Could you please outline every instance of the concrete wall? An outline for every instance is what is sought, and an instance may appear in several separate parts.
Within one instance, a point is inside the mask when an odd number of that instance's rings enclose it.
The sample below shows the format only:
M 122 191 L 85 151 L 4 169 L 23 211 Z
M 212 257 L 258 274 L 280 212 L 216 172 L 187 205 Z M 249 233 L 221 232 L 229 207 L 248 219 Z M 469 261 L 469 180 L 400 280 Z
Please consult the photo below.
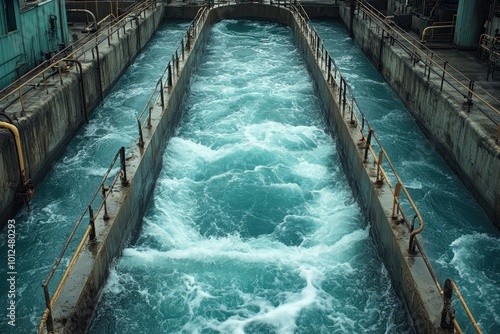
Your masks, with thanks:
M 108 221 L 103 220 L 101 214 L 96 220 L 97 244 L 82 251 L 56 304 L 53 309 L 56 326 L 58 333 L 84 333 L 88 325 L 106 281 L 112 261 L 119 255 L 134 233 L 140 228 L 143 214 L 153 192 L 155 183 L 161 168 L 163 156 L 168 140 L 173 133 L 181 115 L 181 105 L 185 92 L 188 88 L 190 78 L 201 58 L 203 48 L 207 41 L 210 28 L 208 19 L 199 32 L 190 52 L 186 52 L 185 61 L 181 61 L 179 73 L 175 73 L 174 83 L 173 87 L 164 89 L 165 95 L 165 105 L 164 110 L 158 103 L 152 112 L 152 128 L 144 130 L 144 148 L 140 148 L 137 141 L 128 148 L 127 159 L 127 174 L 130 182 L 128 186 L 119 186 L 113 189 L 111 197 L 108 201 L 108 211 L 111 217 Z
M 440 84 L 426 81 L 422 68 L 413 65 L 410 59 L 406 54 L 399 52 L 393 47 L 384 42 L 380 53 L 381 37 L 374 29 L 370 29 L 368 21 L 363 20 L 361 16 L 356 15 L 354 21 L 354 39 L 365 54 L 380 69 L 381 73 L 409 108 L 423 130 L 450 166 L 457 174 L 495 224 L 500 228 L 500 146 L 494 143 L 494 134 L 496 130 L 493 125 L 487 134 L 484 128 L 490 123 L 478 113 L 468 113 L 464 111 L 460 101 L 444 91 L 440 91 Z M 340 15 L 347 25 L 349 21 L 349 8 L 341 7 Z
M 24 97 L 26 112 L 21 114 L 20 104 L 16 103 L 5 110 L 8 115 L 15 115 L 19 118 L 20 130 L 28 171 L 35 185 L 42 179 L 61 155 L 76 132 L 84 122 L 84 102 L 82 96 L 78 72 L 75 67 L 70 73 L 64 75 L 63 83 L 61 84 L 57 75 L 50 79 L 49 94 L 43 89 L 33 90 Z M 115 35 L 110 46 L 104 42 L 99 48 L 99 67 L 90 53 L 82 62 L 83 72 L 83 83 L 86 97 L 85 104 L 90 113 L 100 103 L 102 99 L 113 86 L 122 73 L 154 33 L 162 18 L 164 7 L 158 4 L 154 12 L 148 11 L 147 17 L 138 18 L 139 25 L 129 23 L 124 34 L 122 28 L 119 39 Z M 19 206 L 15 204 L 17 188 L 20 182 L 19 169 L 17 163 L 17 155 L 12 136 L 7 130 L 0 130 L 0 225 L 0 229 L 4 226 L 8 219 L 14 215 Z
M 161 165 L 163 152 L 180 116 L 180 106 L 192 72 L 198 63 L 209 35 L 210 25 L 225 18 L 256 18 L 273 21 L 291 26 L 298 46 L 315 80 L 317 91 L 323 103 L 325 117 L 333 135 L 336 139 L 346 173 L 367 218 L 371 224 L 374 237 L 413 320 L 416 330 L 421 333 L 433 333 L 438 331 L 438 323 L 442 302 L 436 287 L 420 255 L 408 255 L 408 230 L 391 219 L 392 196 L 387 185 L 374 186 L 373 161 L 363 162 L 364 152 L 359 129 L 351 124 L 348 116 L 345 120 L 338 108 L 338 87 L 327 82 L 324 71 L 318 63 L 306 37 L 302 34 L 299 24 L 287 9 L 259 4 L 241 4 L 212 9 L 200 32 L 192 51 L 181 65 L 181 69 L 173 88 L 166 89 L 166 105 L 164 109 L 158 106 L 153 109 L 153 128 L 143 133 L 146 144 L 142 150 L 134 143 L 129 149 L 127 164 L 130 185 L 115 188 L 107 205 L 112 219 L 105 221 L 99 216 L 96 221 L 98 243 L 83 250 L 54 309 L 57 327 L 65 333 L 82 333 L 86 328 L 104 285 L 112 259 L 118 256 L 134 231 L 140 227 L 141 217 L 148 203 Z

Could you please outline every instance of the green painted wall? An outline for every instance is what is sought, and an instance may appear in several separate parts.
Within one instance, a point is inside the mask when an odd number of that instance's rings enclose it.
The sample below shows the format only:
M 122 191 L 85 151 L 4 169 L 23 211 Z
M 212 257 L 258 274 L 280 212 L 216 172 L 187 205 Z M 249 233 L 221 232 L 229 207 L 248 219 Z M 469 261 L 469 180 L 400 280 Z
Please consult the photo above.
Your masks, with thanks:
M 67 24 L 65 4 L 63 0 L 52 0 L 32 2 L 27 3 L 20 9 L 19 4 L 17 0 L 1 0 L 3 8 L 10 5 L 14 4 L 17 30 L 8 32 L 5 11 L 0 12 L 0 89 L 5 87 L 28 70 L 34 67 L 46 59 L 45 54 L 59 50 L 59 44 L 67 44 L 68 29 Z M 51 25 L 51 17 L 56 19 Z

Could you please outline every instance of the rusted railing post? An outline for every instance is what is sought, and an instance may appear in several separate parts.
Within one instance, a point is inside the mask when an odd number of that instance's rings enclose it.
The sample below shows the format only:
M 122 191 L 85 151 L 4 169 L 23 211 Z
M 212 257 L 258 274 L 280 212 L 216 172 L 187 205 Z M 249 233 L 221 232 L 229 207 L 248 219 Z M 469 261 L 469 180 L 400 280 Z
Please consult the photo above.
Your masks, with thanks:
M 46 322 L 47 333 L 51 333 L 54 332 L 54 328 L 52 315 L 51 308 L 51 302 L 47 284 L 45 282 L 42 286 L 44 290 L 45 302 L 47 310 L 48 310 Z
M 121 176 L 121 180 L 122 186 L 128 186 L 129 184 L 127 177 L 126 166 L 125 151 L 125 147 L 122 146 L 120 149 L 120 159 L 121 171 L 122 175 Z
M 169 62 L 168 67 L 168 87 L 172 87 L 173 83 L 172 82 L 172 69 L 171 62 Z
M 443 308 L 441 314 L 441 321 L 440 325 L 442 329 L 449 333 L 454 333 L 454 325 L 453 321 L 455 318 L 455 312 L 451 304 L 453 288 L 450 279 L 446 279 L 444 286 L 443 293 Z
M 91 229 L 89 235 L 89 241 L 92 242 L 96 239 L 95 226 L 95 218 L 91 207 L 89 204 L 89 216 L 90 214 L 89 224 L 91 227 Z
M 377 165 L 377 169 L 376 184 L 378 185 L 382 185 L 383 183 L 383 178 L 381 174 L 381 167 L 383 156 L 383 149 L 380 150 Z
M 108 213 L 107 204 L 107 200 L 106 193 L 109 189 L 103 183 L 101 186 L 101 191 L 103 199 L 104 213 L 103 219 L 106 220 L 107 220 L 110 218 Z M 95 227 L 92 228 L 95 229 Z
M 138 142 L 139 147 L 143 148 L 144 146 L 144 142 L 142 130 L 142 126 L 140 121 L 141 120 L 137 119 L 139 132 L 139 144 Z
M 396 185 L 394 195 L 393 205 L 392 212 L 392 216 L 391 216 L 394 220 L 398 218 L 399 210 L 399 198 L 401 185 L 399 181 Z M 397 207 L 397 211 L 396 209 Z
M 368 134 L 367 140 L 365 146 L 364 160 L 365 164 L 367 162 L 368 154 L 369 149 L 371 144 L 371 139 L 373 131 L 374 130 L 370 128 Z
M 163 87 L 163 82 L 161 77 L 159 80 L 160 89 L 160 93 L 161 101 L 162 111 L 164 110 L 165 106 L 164 92 Z
M 440 88 L 441 92 L 443 88 L 444 81 L 446 70 L 446 68 L 448 61 L 445 61 L 443 67 L 443 71 L 441 83 Z

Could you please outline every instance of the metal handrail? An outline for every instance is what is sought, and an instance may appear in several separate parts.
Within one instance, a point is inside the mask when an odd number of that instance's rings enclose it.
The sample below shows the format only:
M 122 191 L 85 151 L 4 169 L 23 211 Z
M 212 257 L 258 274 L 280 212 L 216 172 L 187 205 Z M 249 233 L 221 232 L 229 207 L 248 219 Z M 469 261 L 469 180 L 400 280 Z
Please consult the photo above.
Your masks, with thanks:
M 126 174 L 125 159 L 125 148 L 121 147 L 114 157 L 109 167 L 103 177 L 98 187 L 91 198 L 85 209 L 75 224 L 66 241 L 56 261 L 44 282 L 42 285 L 44 292 L 46 308 L 41 320 L 38 333 L 43 334 L 44 327 L 47 326 L 47 332 L 51 333 L 53 330 L 52 308 L 57 300 L 87 240 L 91 242 L 95 241 L 95 227 L 94 222 L 96 216 L 97 218 L 103 209 L 104 211 L 103 219 L 108 219 L 109 217 L 107 210 L 107 200 L 118 180 L 121 180 L 122 186 L 127 186 L 128 182 Z M 83 235 L 78 246 L 71 259 L 55 291 L 51 298 L 48 287 L 65 254 L 73 239 L 80 225 L 87 213 L 90 213 L 90 222 Z M 120 167 L 109 187 L 104 185 L 119 158 L 120 162 Z M 99 204 L 97 211 L 94 216 L 92 208 L 94 201 L 100 192 L 102 195 L 102 199 Z
M 298 15 L 302 28 L 308 37 L 309 46 L 315 55 L 321 67 L 325 70 L 327 82 L 337 89 L 339 93 L 338 98 L 339 107 L 344 117 L 348 118 L 353 127 L 359 127 L 359 131 L 361 135 L 361 141 L 365 141 L 365 153 L 364 157 L 365 163 L 368 163 L 368 153 L 371 153 L 373 164 L 377 164 L 377 171 L 375 185 L 381 185 L 385 181 L 393 196 L 392 220 L 396 222 L 404 221 L 410 233 L 408 250 L 410 254 L 416 254 L 415 249 L 418 248 L 420 254 L 435 284 L 445 303 L 443 311 L 446 305 L 443 290 L 422 246 L 420 244 L 416 236 L 423 231 L 424 225 L 423 219 L 417 207 L 412 198 L 398 174 L 395 167 L 377 135 L 367 120 L 356 101 L 350 87 L 332 58 L 316 30 L 308 24 L 306 17 L 301 14 L 306 12 L 298 2 L 293 7 L 294 13 Z M 402 190 L 409 204 L 414 212 L 414 215 L 410 222 L 409 216 L 404 212 L 400 198 Z M 466 306 L 465 301 L 461 295 L 458 288 L 454 284 L 454 288 L 462 302 L 476 330 L 481 333 L 479 328 L 472 315 Z M 391 185 L 390 178 L 382 164 L 384 156 L 390 171 L 397 182 L 395 188 Z M 371 138 L 374 138 L 380 150 L 378 156 L 375 152 L 371 143 Z M 454 328 L 459 332 L 462 332 L 456 319 L 453 319 Z M 419 226 L 415 231 L 414 224 L 417 217 Z M 346 116 L 346 109 L 349 114 Z
M 442 29 L 446 29 L 455 28 L 455 25 L 432 25 L 434 26 L 429 26 L 423 29 L 421 36 L 421 43 L 426 43 L 426 39 L 425 38 L 427 34 L 428 31 L 432 31 L 432 37 L 434 34 L 434 30 Z
M 120 34 L 120 29 L 125 29 L 126 24 L 130 22 L 130 14 L 139 15 L 151 7 L 156 6 L 156 0 L 145 0 L 147 1 L 139 2 L 123 14 L 122 18 L 108 27 L 108 29 L 101 29 L 87 37 L 86 42 L 76 47 L 75 44 L 70 46 L 56 54 L 49 60 L 45 61 L 41 64 L 28 72 L 20 78 L 0 91 L 0 94 L 4 94 L 0 99 L 0 103 L 4 102 L 9 106 L 19 100 L 22 112 L 24 112 L 24 104 L 22 95 L 34 88 L 44 85 L 47 91 L 47 78 L 53 75 L 52 73 L 46 77 L 47 72 L 54 69 L 61 64 L 62 61 L 70 58 L 74 60 L 78 60 L 91 50 L 96 48 L 98 53 L 98 46 L 107 39 L 109 44 L 111 35 Z M 62 74 L 59 70 L 60 81 L 62 82 Z M 8 102 L 8 99 L 13 99 L 15 102 Z
M 362 2 L 358 0 L 358 10 L 371 19 L 380 28 L 387 32 L 387 36 L 391 39 L 391 43 L 396 43 L 408 54 L 415 64 L 419 61 L 422 61 L 425 67 L 424 74 L 429 82 L 431 72 L 441 79 L 441 91 L 443 88 L 444 83 L 467 99 L 469 106 L 472 104 L 472 98 L 476 101 L 475 105 L 497 128 L 494 138 L 496 143 L 499 144 L 500 134 L 500 123 L 496 121 L 485 112 L 490 111 L 500 116 L 500 110 L 495 108 L 492 104 L 485 100 L 484 95 L 496 104 L 500 105 L 498 97 L 494 96 L 478 85 L 473 81 L 438 55 L 433 52 L 414 37 L 407 32 L 394 25 L 389 25 L 380 18 L 380 12 L 374 7 L 366 2 Z M 476 103 L 479 102 L 484 106 L 485 111 Z M 460 79 L 469 83 L 466 86 Z
M 208 7 L 202 6 L 198 11 L 195 17 L 191 22 L 189 26 L 181 40 L 181 43 L 173 53 L 171 58 L 157 82 L 146 104 L 137 118 L 139 134 L 138 144 L 142 149 L 145 144 L 143 133 L 143 131 L 146 127 L 151 129 L 152 111 L 157 104 L 161 104 L 162 112 L 165 108 L 165 97 L 164 92 L 165 88 L 170 89 L 174 84 L 180 73 L 182 64 L 186 56 L 185 53 L 189 51 L 196 38 L 197 38 L 200 27 L 201 21 L 208 13 Z M 147 122 L 144 122 L 144 117 L 147 117 Z

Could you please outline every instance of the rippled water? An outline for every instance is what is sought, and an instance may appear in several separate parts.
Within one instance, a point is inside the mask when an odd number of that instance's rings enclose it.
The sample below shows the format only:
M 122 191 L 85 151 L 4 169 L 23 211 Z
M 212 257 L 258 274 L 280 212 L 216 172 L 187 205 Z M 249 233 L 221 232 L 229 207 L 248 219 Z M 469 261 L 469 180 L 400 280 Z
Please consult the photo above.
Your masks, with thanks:
M 351 87 L 358 103 L 382 141 L 409 191 L 416 202 L 426 224 L 425 228 L 421 235 L 425 249 L 442 284 L 446 278 L 452 278 L 460 288 L 483 332 L 490 333 L 500 333 L 500 262 L 497 257 L 500 252 L 500 235 L 474 199 L 427 141 L 400 100 L 348 36 L 343 25 L 337 21 L 315 21 L 315 26 Z M 455 304 L 462 327 L 468 327 L 469 331 L 474 332 L 460 306 Z
M 126 249 L 111 273 L 91 328 L 90 333 L 362 333 L 403 333 L 411 331 L 403 306 L 397 297 L 345 177 L 341 169 L 335 144 L 325 129 L 313 84 L 287 27 L 269 23 L 227 20 L 213 26 L 203 59 L 194 76 L 184 108 L 184 117 L 175 137 L 171 139 L 164 157 L 164 165 L 137 241 Z
M 16 243 L 16 264 L 17 270 L 16 293 L 16 328 L 7 325 L 6 306 L 1 309 L 0 333 L 33 333 L 37 330 L 45 305 L 41 285 L 47 276 L 77 219 L 83 211 L 102 178 L 119 147 L 131 145 L 138 136 L 136 118 L 148 99 L 159 77 L 189 24 L 188 22 L 171 22 L 164 25 L 127 71 L 120 79 L 110 94 L 93 114 L 89 124 L 84 126 L 71 142 L 64 155 L 42 182 L 36 186 L 36 194 L 31 203 L 31 212 L 21 212 L 15 217 L 17 238 Z M 7 303 L 7 292 L 4 283 L 7 278 L 7 261 L 0 266 L 1 289 L 0 301 Z M 0 254 L 7 254 L 7 229 L 0 233 Z

